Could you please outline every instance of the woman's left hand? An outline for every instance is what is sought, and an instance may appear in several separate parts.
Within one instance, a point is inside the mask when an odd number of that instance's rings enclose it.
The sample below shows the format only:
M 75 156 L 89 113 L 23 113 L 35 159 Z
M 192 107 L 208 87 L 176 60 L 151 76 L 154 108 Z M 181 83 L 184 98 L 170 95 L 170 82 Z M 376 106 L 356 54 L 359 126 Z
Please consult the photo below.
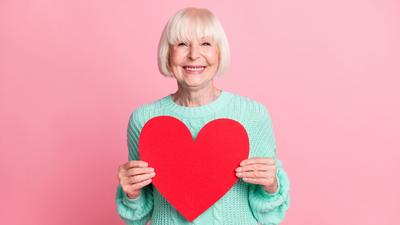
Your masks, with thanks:
M 265 191 L 270 193 L 274 193 L 278 190 L 278 185 L 276 175 L 276 167 L 274 158 L 260 157 L 256 157 L 243 160 L 238 168 L 236 168 L 236 176 L 243 179 L 244 181 L 249 183 L 262 185 Z

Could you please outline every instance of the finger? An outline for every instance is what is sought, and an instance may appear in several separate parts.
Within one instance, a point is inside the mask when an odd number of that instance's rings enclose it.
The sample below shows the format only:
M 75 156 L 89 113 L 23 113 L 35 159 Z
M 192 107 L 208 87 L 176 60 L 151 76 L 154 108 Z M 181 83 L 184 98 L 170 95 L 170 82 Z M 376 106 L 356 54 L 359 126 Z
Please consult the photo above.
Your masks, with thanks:
M 263 185 L 266 185 L 264 184 L 268 183 L 266 179 L 260 178 L 243 178 L 243 182 L 244 181 L 248 183 Z
M 127 169 L 135 167 L 147 167 L 148 165 L 148 163 L 144 161 L 138 160 L 133 160 L 131 161 L 130 161 L 124 164 L 123 167 L 123 168 L 127 170 Z
M 251 171 L 264 171 L 275 170 L 275 166 L 272 166 L 264 164 L 249 164 L 251 165 L 247 165 L 239 167 L 235 170 L 238 172 Z
M 135 190 L 139 190 L 143 188 L 145 186 L 151 183 L 152 181 L 152 179 L 149 179 L 145 180 L 139 183 L 134 184 L 133 186 L 132 184 L 132 189 Z
M 145 174 L 149 173 L 154 172 L 154 168 L 150 167 L 143 167 L 145 168 L 139 167 L 134 167 L 136 168 L 132 168 L 127 171 L 126 176 L 132 176 L 140 174 Z
M 275 164 L 275 160 L 273 158 L 265 157 L 254 157 L 252 158 L 246 159 L 241 162 L 240 164 L 241 166 L 246 165 L 258 163 L 270 165 L 274 165 Z
M 146 174 L 150 174 L 154 172 L 154 168 L 149 167 L 143 168 L 135 167 L 137 168 L 131 168 L 131 169 L 127 171 L 125 170 L 121 171 L 118 175 L 121 184 L 130 184 L 132 183 L 131 179 L 136 176 Z M 135 179 L 137 179 L 136 177 Z
M 242 166 L 252 164 L 258 163 L 270 165 L 275 165 L 275 160 L 273 158 L 263 157 L 255 157 L 247 159 L 246 159 L 241 162 L 240 165 Z
M 274 176 L 274 174 L 269 172 L 261 171 L 251 171 L 253 172 L 248 172 L 236 173 L 237 176 L 241 178 L 263 178 L 267 179 L 275 177 Z
M 155 172 L 151 172 L 153 173 L 138 175 L 134 176 L 129 178 L 130 185 L 131 184 L 139 183 L 150 178 L 153 178 L 155 176 Z
M 239 177 L 244 178 L 265 178 L 269 175 L 265 172 L 261 171 L 253 171 L 251 172 L 242 172 L 235 174 Z
M 121 178 L 120 177 L 120 182 L 121 186 L 129 186 L 130 184 L 130 178 L 125 176 Z

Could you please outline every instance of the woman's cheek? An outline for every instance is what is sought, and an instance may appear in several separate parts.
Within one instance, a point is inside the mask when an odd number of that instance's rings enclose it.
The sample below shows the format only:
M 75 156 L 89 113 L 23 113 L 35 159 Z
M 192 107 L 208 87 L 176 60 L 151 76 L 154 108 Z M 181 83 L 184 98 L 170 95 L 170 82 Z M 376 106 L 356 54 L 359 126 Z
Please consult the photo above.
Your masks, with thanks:
M 209 59 L 209 63 L 212 64 L 216 64 L 218 63 L 218 59 L 219 57 L 218 53 L 214 52 L 211 52 L 209 53 L 207 58 Z

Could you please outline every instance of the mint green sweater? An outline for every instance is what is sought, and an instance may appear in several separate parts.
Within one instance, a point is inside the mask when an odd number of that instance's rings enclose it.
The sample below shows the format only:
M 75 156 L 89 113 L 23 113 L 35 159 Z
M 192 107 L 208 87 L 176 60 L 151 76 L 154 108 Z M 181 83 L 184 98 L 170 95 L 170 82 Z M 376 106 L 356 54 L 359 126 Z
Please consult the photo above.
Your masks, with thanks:
M 142 189 L 141 195 L 135 199 L 129 199 L 118 184 L 116 196 L 117 212 L 127 225 L 144 225 L 151 219 L 151 225 L 185 225 L 189 224 L 204 225 L 255 225 L 259 223 L 263 225 L 273 225 L 281 223 L 289 206 L 289 181 L 280 161 L 276 160 L 278 183 L 278 190 L 274 193 L 268 193 L 259 185 L 247 183 L 240 178 L 235 184 L 223 197 L 192 222 L 187 221 L 181 214 L 174 209 L 152 184 L 148 185 Z M 249 136 L 250 148 L 249 157 L 271 157 L 276 159 L 276 145 L 271 120 L 268 112 L 263 105 L 249 98 L 225 91 L 222 91 L 216 100 L 205 105 L 194 107 L 180 106 L 173 101 L 171 95 L 140 107 L 132 112 L 128 126 L 128 138 L 129 160 L 139 160 L 137 145 L 141 129 L 148 120 L 156 116 L 167 115 L 179 118 L 190 130 L 194 139 L 200 130 L 207 122 L 220 118 L 229 118 L 240 122 L 245 128 Z

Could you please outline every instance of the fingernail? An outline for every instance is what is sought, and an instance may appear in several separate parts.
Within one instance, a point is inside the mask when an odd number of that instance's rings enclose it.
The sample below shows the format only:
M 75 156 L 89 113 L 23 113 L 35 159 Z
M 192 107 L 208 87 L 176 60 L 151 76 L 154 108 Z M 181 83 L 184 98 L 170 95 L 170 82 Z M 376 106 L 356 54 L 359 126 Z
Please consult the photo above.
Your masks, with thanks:
M 237 172 L 241 171 L 241 168 L 239 167 L 237 168 L 236 169 Z

